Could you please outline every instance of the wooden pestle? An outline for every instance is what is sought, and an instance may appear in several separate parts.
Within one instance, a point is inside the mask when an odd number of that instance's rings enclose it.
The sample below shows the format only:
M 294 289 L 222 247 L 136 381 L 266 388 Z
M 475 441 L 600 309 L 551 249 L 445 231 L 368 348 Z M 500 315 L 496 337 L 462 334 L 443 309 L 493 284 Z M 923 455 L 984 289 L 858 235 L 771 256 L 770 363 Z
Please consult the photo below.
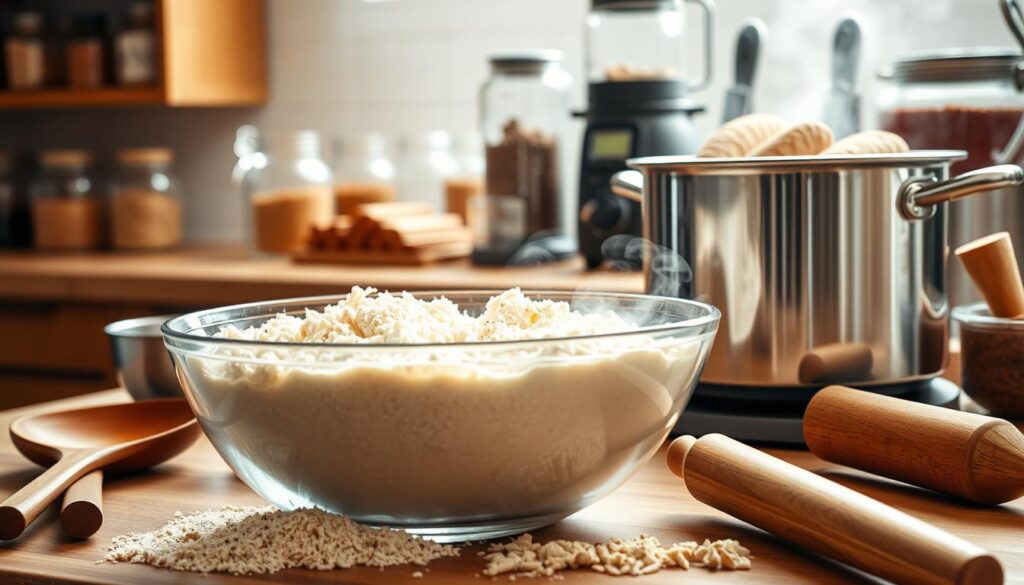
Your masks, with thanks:
M 1024 317 L 1024 289 L 1010 236 L 1007 232 L 1000 232 L 973 241 L 956 248 L 955 253 L 988 305 L 992 314 L 997 317 L 1014 318 Z
M 830 386 L 819 391 L 810 401 L 804 416 L 804 438 L 811 452 L 822 459 L 985 504 L 1000 504 L 1024 496 L 1024 435 L 1005 420 L 933 406 L 839 386 Z
M 669 446 L 667 457 L 669 468 L 683 479 L 691 495 L 699 501 L 787 540 L 896 583 L 925 584 L 991 585 L 1003 582 L 1003 570 L 998 560 L 984 550 L 956 536 L 857 492 L 722 435 L 711 434 L 698 439 L 686 436 L 677 439 Z

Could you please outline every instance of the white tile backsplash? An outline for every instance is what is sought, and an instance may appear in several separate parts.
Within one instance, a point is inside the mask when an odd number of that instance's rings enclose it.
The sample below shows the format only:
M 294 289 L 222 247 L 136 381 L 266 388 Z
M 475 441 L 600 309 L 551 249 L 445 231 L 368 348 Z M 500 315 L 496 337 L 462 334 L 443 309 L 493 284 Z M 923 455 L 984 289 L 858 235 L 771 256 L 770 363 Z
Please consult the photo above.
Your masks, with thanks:
M 268 0 L 271 94 L 268 105 L 258 109 L 159 109 L 10 112 L 0 114 L 0 148 L 34 150 L 45 147 L 86 146 L 107 154 L 118 146 L 165 144 L 177 149 L 179 173 L 186 188 L 188 237 L 199 242 L 241 240 L 240 200 L 228 176 L 233 164 L 231 145 L 236 126 L 251 121 L 273 133 L 302 128 L 316 128 L 329 137 L 378 130 L 395 137 L 441 127 L 461 135 L 477 126 L 477 87 L 487 74 L 487 54 L 527 48 L 558 48 L 566 52 L 566 66 L 578 80 L 574 91 L 576 106 L 584 106 L 583 19 L 589 0 Z M 795 119 L 819 116 L 829 73 L 832 27 L 842 14 L 853 10 L 864 18 L 864 50 L 860 76 L 866 122 L 871 120 L 875 68 L 908 50 L 971 45 L 1013 45 L 993 0 L 718 0 L 716 24 L 715 85 L 697 96 L 709 109 L 698 121 L 704 132 L 718 122 L 724 89 L 731 81 L 735 30 L 743 19 L 754 14 L 768 22 L 769 35 L 755 98 L 759 108 Z M 698 71 L 701 59 L 694 53 L 687 64 L 690 71 Z M 687 41 L 690 46 L 700 45 L 695 31 Z

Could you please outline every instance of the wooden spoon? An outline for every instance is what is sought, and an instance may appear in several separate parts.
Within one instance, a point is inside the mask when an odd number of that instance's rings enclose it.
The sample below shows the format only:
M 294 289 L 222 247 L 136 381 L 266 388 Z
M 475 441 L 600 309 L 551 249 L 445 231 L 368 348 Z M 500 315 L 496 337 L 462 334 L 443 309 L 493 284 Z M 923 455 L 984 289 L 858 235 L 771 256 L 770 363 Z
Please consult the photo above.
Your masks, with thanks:
M 0 504 L 0 540 L 10 540 L 18 537 L 25 529 L 60 493 L 89 472 L 99 469 L 115 472 L 137 471 L 154 466 L 180 453 L 198 438 L 200 429 L 187 402 L 182 398 L 152 400 L 49 413 L 20 418 L 11 423 L 10 434 L 16 448 L 31 461 L 50 468 Z

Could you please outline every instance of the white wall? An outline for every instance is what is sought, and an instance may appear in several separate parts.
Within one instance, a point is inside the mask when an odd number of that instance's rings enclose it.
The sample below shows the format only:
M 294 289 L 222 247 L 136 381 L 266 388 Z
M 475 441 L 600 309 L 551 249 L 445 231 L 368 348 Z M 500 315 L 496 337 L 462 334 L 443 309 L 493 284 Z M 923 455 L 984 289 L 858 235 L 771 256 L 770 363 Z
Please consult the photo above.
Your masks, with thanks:
M 488 53 L 526 48 L 559 48 L 567 53 L 567 66 L 577 79 L 577 104 L 583 106 L 583 19 L 589 0 L 399 0 L 371 2 L 360 0 L 269 0 L 271 99 L 264 109 L 178 110 L 143 108 L 125 111 L 23 112 L 0 114 L 0 148 L 34 150 L 45 147 L 86 146 L 106 153 L 119 146 L 165 144 L 177 149 L 180 175 L 187 188 L 188 236 L 195 241 L 228 241 L 241 239 L 240 201 L 228 178 L 234 160 L 230 150 L 235 127 L 250 121 L 271 132 L 314 127 L 329 136 L 379 130 L 394 136 L 440 128 L 463 134 L 476 126 L 476 89 L 487 72 Z M 776 112 L 793 120 L 818 116 L 828 76 L 832 28 L 839 17 L 850 10 L 861 14 L 865 27 L 861 80 L 866 97 L 876 88 L 874 69 L 906 50 L 973 45 L 1013 45 L 993 0 L 718 0 L 716 85 L 696 96 L 709 107 L 699 124 L 704 132 L 718 121 L 723 93 L 732 76 L 732 47 L 736 28 L 745 17 L 756 14 L 767 22 L 770 34 L 756 95 L 757 109 Z M 870 120 L 871 98 L 865 97 L 866 120 Z M 695 54 L 690 67 L 698 67 Z

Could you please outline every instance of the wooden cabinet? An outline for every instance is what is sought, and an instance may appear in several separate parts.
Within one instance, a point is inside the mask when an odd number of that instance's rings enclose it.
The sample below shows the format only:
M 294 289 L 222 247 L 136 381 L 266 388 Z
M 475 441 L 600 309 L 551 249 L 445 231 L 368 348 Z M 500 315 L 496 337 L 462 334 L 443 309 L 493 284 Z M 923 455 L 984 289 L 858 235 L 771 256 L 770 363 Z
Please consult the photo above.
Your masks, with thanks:
M 129 87 L 109 86 L 97 89 L 52 88 L 22 91 L 0 89 L 0 109 L 64 108 L 139 105 L 162 105 L 176 107 L 246 106 L 263 104 L 267 99 L 266 16 L 265 0 L 154 0 L 156 33 L 159 42 L 158 59 L 160 73 L 157 85 L 150 87 Z M 39 2 L 41 10 L 64 9 L 75 4 L 73 0 Z M 124 3 L 111 0 L 102 4 L 116 10 Z
M 105 304 L 1 301 L 0 309 L 0 410 L 117 386 L 109 344 L 103 330 L 106 324 L 116 320 L 160 313 L 158 309 L 145 306 Z

